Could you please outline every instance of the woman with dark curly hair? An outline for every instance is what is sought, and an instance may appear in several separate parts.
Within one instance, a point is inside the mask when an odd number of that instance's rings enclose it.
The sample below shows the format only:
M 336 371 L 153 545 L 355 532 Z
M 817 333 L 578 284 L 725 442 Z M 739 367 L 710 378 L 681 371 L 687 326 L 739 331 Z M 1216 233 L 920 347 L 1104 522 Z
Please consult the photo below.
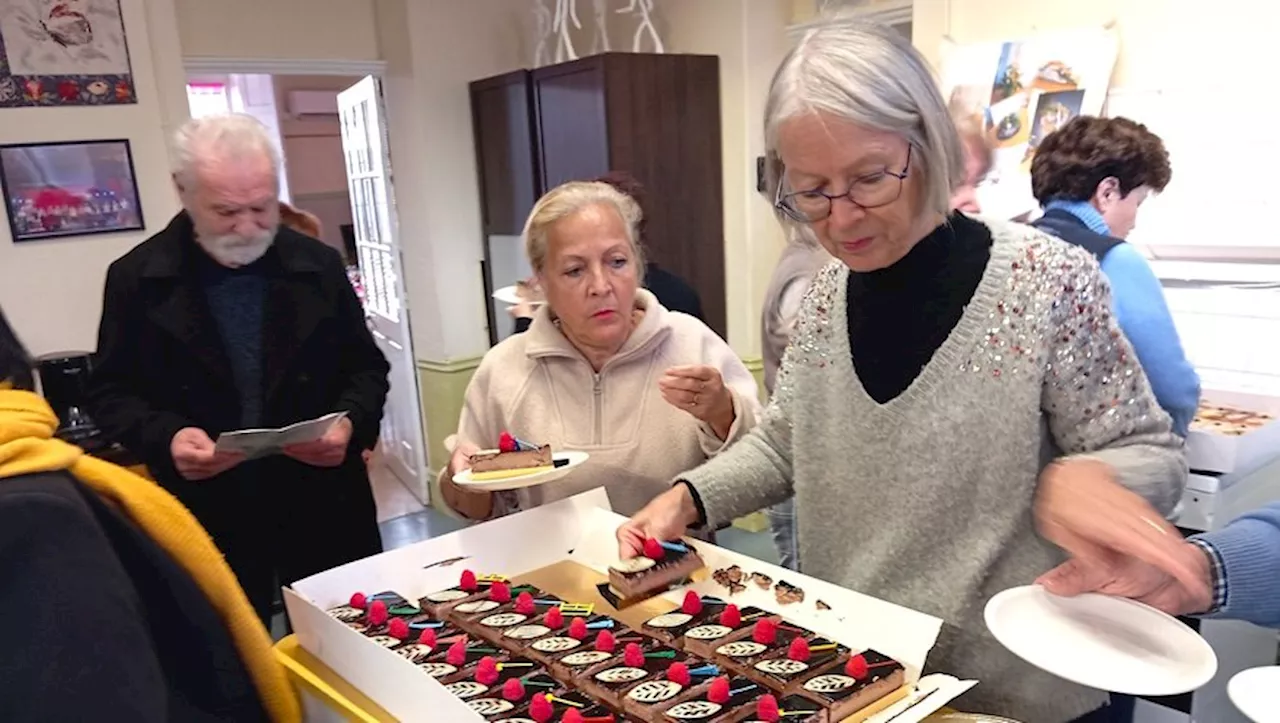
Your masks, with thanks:
M 1141 124 L 1126 118 L 1077 117 L 1043 140 L 1032 163 L 1032 189 L 1046 213 L 1032 225 L 1089 251 L 1096 256 L 1113 289 L 1115 314 L 1147 374 L 1158 402 L 1173 418 L 1175 431 L 1184 437 L 1198 405 L 1200 390 L 1198 375 L 1185 354 L 1164 297 L 1163 288 L 1143 255 L 1124 240 L 1134 227 L 1137 210 L 1149 195 L 1163 190 L 1172 179 L 1168 155 L 1160 138 Z

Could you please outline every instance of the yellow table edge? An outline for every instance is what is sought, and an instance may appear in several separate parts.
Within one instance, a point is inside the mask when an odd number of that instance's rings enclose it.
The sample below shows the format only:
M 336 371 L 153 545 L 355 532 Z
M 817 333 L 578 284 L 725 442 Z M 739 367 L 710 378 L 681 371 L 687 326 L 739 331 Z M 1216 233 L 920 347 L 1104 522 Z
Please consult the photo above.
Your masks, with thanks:
M 349 721 L 356 723 L 398 723 L 396 719 L 334 672 L 302 647 L 294 635 L 288 635 L 274 646 L 276 657 L 285 668 L 290 679 L 300 690 L 305 691 L 317 698 L 333 711 L 342 715 Z

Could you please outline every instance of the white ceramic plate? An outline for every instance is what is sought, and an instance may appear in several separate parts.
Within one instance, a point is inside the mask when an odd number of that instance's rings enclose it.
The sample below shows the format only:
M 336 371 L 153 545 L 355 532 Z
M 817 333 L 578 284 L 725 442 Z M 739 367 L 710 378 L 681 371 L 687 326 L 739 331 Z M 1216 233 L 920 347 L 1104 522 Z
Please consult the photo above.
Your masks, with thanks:
M 525 302 L 519 296 L 517 292 L 517 286 L 509 286 L 503 287 L 493 292 L 492 298 L 506 304 L 513 306 L 518 305 Z M 545 300 L 530 300 L 529 303 L 536 307 L 545 303 Z
M 553 453 L 552 458 L 557 461 L 562 460 L 567 462 L 561 466 L 517 476 L 498 479 L 478 481 L 472 480 L 470 468 L 454 475 L 452 479 L 455 483 L 473 489 L 485 491 L 498 491 L 516 489 L 544 484 L 559 479 L 584 462 L 589 458 L 588 453 L 580 451 L 563 451 Z
M 1280 666 L 1267 666 L 1242 671 L 1231 678 L 1227 686 L 1228 696 L 1236 707 L 1246 716 L 1255 723 L 1280 723 Z
M 1173 617 L 1145 605 L 1130 600 L 1094 594 L 1065 598 L 1052 595 L 1038 585 L 1008 589 L 991 598 L 985 609 L 985 622 L 997 640 L 1012 652 L 1037 667 L 1078 684 L 1122 694 L 1152 696 L 1178 695 L 1197 689 L 1209 681 L 1217 670 L 1217 659 L 1211 647 L 1199 635 Z

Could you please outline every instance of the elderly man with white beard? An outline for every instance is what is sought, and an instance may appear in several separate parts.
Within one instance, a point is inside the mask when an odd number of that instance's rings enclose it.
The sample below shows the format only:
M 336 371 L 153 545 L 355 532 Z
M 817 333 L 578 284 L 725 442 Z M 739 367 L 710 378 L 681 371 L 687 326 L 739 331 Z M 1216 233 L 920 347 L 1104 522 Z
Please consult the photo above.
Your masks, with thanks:
M 280 225 L 278 200 L 280 158 L 263 125 L 247 115 L 227 115 L 191 120 L 176 133 L 174 181 L 184 209 L 161 231 L 112 264 L 108 272 L 92 387 L 92 412 L 103 432 L 143 459 L 154 480 L 181 499 L 213 536 L 264 623 L 269 621 L 275 587 L 381 551 L 373 499 L 361 453 L 376 441 L 388 387 L 388 363 L 374 343 L 338 253 L 319 241 Z M 217 450 L 214 441 L 223 432 L 248 428 L 280 427 L 335 412 L 346 416 L 318 441 L 285 448 L 283 453 L 249 460 Z

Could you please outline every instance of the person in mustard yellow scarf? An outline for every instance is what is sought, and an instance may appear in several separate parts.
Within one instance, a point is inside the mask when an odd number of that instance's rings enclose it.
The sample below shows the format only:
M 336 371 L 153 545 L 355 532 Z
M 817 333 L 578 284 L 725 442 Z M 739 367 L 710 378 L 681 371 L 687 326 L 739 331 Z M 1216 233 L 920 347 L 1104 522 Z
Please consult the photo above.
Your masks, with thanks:
M 8 723 L 43 721 L 127 720 L 132 723 L 295 722 L 302 719 L 298 700 L 272 650 L 270 638 L 217 548 L 195 518 L 172 496 L 153 483 L 54 438 L 58 420 L 47 403 L 34 392 L 30 359 L 0 310 L 0 575 L 0 719 Z

